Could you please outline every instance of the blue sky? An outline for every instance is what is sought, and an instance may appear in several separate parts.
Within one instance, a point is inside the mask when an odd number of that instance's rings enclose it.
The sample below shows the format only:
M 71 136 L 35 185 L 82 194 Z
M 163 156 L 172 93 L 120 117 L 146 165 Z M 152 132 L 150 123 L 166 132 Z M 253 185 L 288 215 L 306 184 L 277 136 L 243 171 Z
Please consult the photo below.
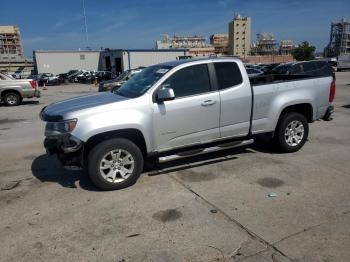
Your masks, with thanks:
M 317 47 L 318 51 L 322 51 L 328 41 L 331 21 L 337 21 L 344 17 L 350 19 L 350 0 L 212 0 L 130 0 L 126 1 L 108 0 L 85 0 L 90 44 L 93 49 L 106 48 L 154 48 L 155 40 L 161 38 L 163 33 L 174 34 L 198 34 L 208 36 L 217 32 L 228 32 L 228 23 L 232 18 L 235 11 L 252 18 L 252 40 L 255 40 L 257 33 L 266 32 L 274 32 L 278 40 L 285 39 L 291 39 L 298 43 L 305 40 L 309 41 Z M 59 50 L 85 48 L 86 44 L 83 32 L 82 0 L 73 0 L 47 1 L 41 0 L 31 1 L 24 0 L 16 1 L 15 5 L 10 1 L 2 1 L 1 6 L 0 25 L 17 24 L 21 30 L 25 54 L 30 57 L 33 50 L 41 49 L 50 50 Z

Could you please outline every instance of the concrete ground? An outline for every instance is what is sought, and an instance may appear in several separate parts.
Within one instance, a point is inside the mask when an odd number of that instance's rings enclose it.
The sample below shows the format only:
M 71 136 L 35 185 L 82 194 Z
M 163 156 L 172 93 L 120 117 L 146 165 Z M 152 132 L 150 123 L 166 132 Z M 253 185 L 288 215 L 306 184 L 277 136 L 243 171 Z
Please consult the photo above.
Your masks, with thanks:
M 20 107 L 0 107 L 0 261 L 250 261 L 349 261 L 350 248 L 350 72 L 337 73 L 336 113 L 332 122 L 318 121 L 311 125 L 309 140 L 301 151 L 291 154 L 277 154 L 266 139 L 260 138 L 257 143 L 248 147 L 169 163 L 160 170 L 155 170 L 141 176 L 136 185 L 123 190 L 111 192 L 99 192 L 81 171 L 67 171 L 61 168 L 55 158 L 45 155 L 42 145 L 44 125 L 37 116 L 42 107 L 51 102 L 96 91 L 95 87 L 88 85 L 74 85 L 50 87 L 42 92 L 42 98 L 25 102 Z M 268 197 L 273 192 L 276 197 Z

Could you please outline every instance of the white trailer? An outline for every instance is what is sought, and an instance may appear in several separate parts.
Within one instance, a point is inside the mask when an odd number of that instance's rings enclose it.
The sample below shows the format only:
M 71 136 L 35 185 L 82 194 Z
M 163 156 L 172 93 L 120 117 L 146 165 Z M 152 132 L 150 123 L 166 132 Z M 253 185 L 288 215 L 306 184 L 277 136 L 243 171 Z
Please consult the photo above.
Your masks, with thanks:
M 337 71 L 348 70 L 350 69 L 350 55 L 340 55 L 339 57 L 338 55 L 337 67 Z

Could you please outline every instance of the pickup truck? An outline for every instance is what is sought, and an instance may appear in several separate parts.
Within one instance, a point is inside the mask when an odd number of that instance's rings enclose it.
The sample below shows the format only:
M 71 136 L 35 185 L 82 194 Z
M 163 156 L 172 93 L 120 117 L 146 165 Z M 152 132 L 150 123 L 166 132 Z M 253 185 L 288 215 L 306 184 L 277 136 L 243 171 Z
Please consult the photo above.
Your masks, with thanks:
M 214 147 L 223 147 L 228 144 L 243 145 L 245 141 L 251 141 L 257 134 L 268 133 L 282 152 L 296 152 L 303 146 L 307 139 L 309 131 L 309 123 L 319 119 L 329 120 L 333 111 L 332 101 L 335 95 L 335 83 L 331 74 L 319 77 L 273 75 L 250 80 L 241 60 L 231 57 L 182 60 L 164 63 L 148 67 L 125 83 L 115 92 L 105 92 L 54 103 L 43 108 L 40 114 L 41 119 L 46 122 L 44 145 L 48 153 L 57 155 L 64 166 L 81 166 L 87 171 L 92 182 L 101 190 L 111 190 L 123 188 L 134 184 L 142 172 L 145 164 L 155 162 L 161 158 L 175 156 L 187 156 Z
M 0 97 L 1 101 L 5 103 L 6 106 L 16 106 L 20 104 L 24 98 L 40 97 L 40 92 L 37 87 L 38 86 L 36 81 L 32 79 L 15 79 L 7 75 L 0 73 Z

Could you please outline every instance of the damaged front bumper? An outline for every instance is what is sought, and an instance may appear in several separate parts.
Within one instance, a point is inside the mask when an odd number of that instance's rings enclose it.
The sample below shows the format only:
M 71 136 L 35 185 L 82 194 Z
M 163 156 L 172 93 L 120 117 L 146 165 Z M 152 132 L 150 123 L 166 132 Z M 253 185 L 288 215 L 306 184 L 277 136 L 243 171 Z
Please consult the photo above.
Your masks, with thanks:
M 82 167 L 82 162 L 83 156 L 82 158 L 84 143 L 76 137 L 69 135 L 53 137 L 46 137 L 44 141 L 44 146 L 48 154 L 52 155 L 56 154 L 63 166 L 77 166 Z

